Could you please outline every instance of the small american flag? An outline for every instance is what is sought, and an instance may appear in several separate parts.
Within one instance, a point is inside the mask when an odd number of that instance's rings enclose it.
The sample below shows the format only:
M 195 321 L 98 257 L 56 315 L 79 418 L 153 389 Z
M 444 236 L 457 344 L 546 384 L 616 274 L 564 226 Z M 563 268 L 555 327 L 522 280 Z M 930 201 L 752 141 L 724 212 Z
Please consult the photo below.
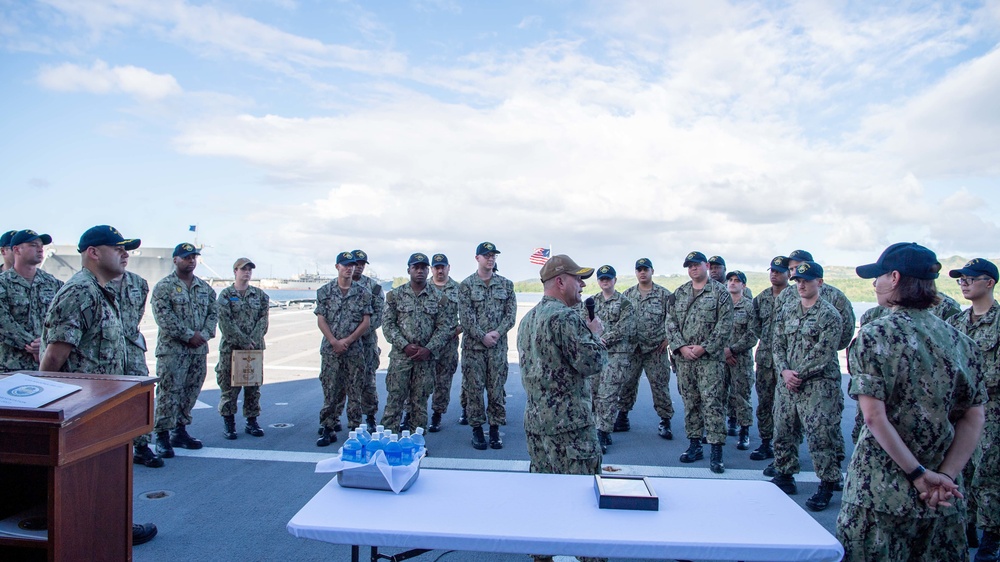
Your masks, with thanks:
M 543 265 L 549 260 L 550 256 L 550 250 L 546 248 L 540 248 L 535 249 L 529 258 L 529 262 L 533 264 L 539 265 Z

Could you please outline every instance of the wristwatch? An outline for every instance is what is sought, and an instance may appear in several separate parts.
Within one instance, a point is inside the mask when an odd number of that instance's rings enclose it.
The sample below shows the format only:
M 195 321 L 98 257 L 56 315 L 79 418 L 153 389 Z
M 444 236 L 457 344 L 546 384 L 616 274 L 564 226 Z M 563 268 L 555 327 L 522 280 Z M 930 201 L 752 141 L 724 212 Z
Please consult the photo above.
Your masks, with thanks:
M 914 470 L 906 475 L 907 480 L 912 483 L 923 475 L 927 471 L 922 465 L 918 465 Z

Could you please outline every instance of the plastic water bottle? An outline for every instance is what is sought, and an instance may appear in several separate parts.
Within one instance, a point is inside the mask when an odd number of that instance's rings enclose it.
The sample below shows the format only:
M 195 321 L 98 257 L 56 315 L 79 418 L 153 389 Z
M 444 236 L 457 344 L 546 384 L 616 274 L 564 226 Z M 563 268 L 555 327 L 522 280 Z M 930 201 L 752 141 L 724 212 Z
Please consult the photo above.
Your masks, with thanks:
M 359 463 L 363 461 L 363 446 L 357 438 L 356 432 L 353 431 L 349 433 L 349 439 L 344 443 L 341 457 L 343 461 L 348 462 Z
M 414 459 L 415 446 L 408 430 L 404 430 L 402 433 L 402 437 L 398 440 L 402 451 L 401 462 L 402 465 L 408 465 L 412 463 Z
M 381 435 L 377 432 L 365 447 L 365 463 L 370 462 L 374 458 L 377 451 L 384 449 L 380 439 Z
M 380 433 L 384 433 L 385 429 L 384 425 L 378 424 L 380 425 L 376 425 L 376 432 Z
M 390 442 L 392 434 L 391 430 L 385 430 L 382 434 L 381 440 L 383 445 L 384 446 L 388 444 Z
M 421 453 L 425 450 L 425 446 L 424 427 L 416 427 L 416 433 L 412 435 L 411 439 L 415 447 L 414 452 L 414 456 L 415 458 Z
M 367 444 L 371 439 L 371 435 L 364 429 L 365 427 L 364 425 L 360 425 L 355 431 L 356 436 L 359 441 L 363 446 Z M 361 460 L 363 461 L 363 455 Z
M 400 466 L 402 463 L 402 450 L 396 435 L 392 435 L 389 443 L 384 446 L 384 452 L 389 465 L 392 466 Z

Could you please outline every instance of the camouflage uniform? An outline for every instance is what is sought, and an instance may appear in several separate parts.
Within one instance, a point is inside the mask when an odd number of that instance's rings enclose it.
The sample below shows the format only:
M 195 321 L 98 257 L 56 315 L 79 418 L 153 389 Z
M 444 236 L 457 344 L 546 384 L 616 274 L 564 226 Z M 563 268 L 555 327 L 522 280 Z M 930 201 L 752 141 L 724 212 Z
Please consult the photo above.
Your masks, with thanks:
M 948 322 L 960 332 L 969 336 L 977 345 L 982 355 L 982 372 L 988 398 L 985 407 L 985 423 L 982 436 L 970 463 L 962 473 L 971 484 L 970 494 L 967 494 L 970 521 L 976 522 L 978 527 L 994 533 L 1000 532 L 1000 302 L 994 301 L 989 311 L 974 321 L 971 308 L 949 318 Z
M 935 471 L 942 463 L 954 437 L 953 417 L 986 401 L 986 392 L 981 373 L 981 355 L 973 342 L 929 312 L 911 309 L 898 309 L 893 313 L 863 326 L 848 352 L 848 366 L 851 376 L 849 393 L 852 398 L 865 395 L 884 401 L 888 420 L 920 464 Z M 918 490 L 907 481 L 904 469 L 896 464 L 865 425 L 850 463 L 837 524 L 837 537 L 845 549 L 845 561 L 866 560 L 967 560 L 963 499 L 951 498 L 952 507 L 938 505 L 936 511 L 920 500 Z
M 192 349 L 186 342 L 198 332 L 207 340 L 215 336 L 217 317 L 216 292 L 206 283 L 195 275 L 190 288 L 177 276 L 176 271 L 168 275 L 154 286 L 151 301 L 154 318 L 159 328 L 155 353 L 157 359 L 156 374 L 160 379 L 157 385 L 154 433 L 161 433 L 174 429 L 179 425 L 188 425 L 192 422 L 191 413 L 207 374 L 207 363 L 208 343 Z
M 455 334 L 454 325 L 452 331 L 447 341 L 433 360 L 434 368 L 433 393 L 431 399 L 431 407 L 432 411 L 444 414 L 448 408 L 454 375 L 457 371 L 459 357 L 458 352 L 459 336 Z M 435 286 L 439 291 L 443 292 L 448 301 L 453 319 L 457 324 L 459 289 L 459 284 L 449 277 L 448 281 L 443 288 Z
M 729 385 L 728 398 L 729 412 L 741 427 L 749 427 L 753 422 L 753 411 L 751 401 L 751 392 L 754 382 L 752 349 L 758 340 L 754 320 L 755 316 L 754 301 L 744 294 L 738 303 L 733 304 L 733 334 L 729 347 L 737 365 L 732 366 L 726 363 L 725 368 Z
M 223 416 L 235 416 L 238 408 L 237 402 L 241 387 L 244 393 L 243 416 L 247 418 L 260 416 L 260 387 L 256 385 L 240 387 L 232 385 L 232 351 L 237 350 L 265 350 L 264 337 L 268 330 L 269 316 L 269 297 L 263 290 L 250 285 L 242 297 L 233 284 L 221 291 L 217 299 L 218 313 L 218 323 L 221 339 L 219 346 L 219 360 L 216 367 L 216 378 L 220 391 L 219 413 Z
M 362 275 L 360 279 L 356 282 L 369 291 L 371 308 L 370 325 L 367 331 L 361 336 L 360 340 L 364 348 L 364 385 L 360 392 L 359 399 L 363 414 L 374 417 L 378 411 L 378 400 L 376 375 L 380 362 L 379 338 L 376 330 L 382 326 L 385 304 L 383 290 L 380 284 L 370 277 Z M 337 419 L 344 410 L 347 402 L 346 385 L 339 388 L 335 403 L 335 408 Z
M 635 317 L 634 338 L 627 360 L 616 358 L 616 362 L 624 362 L 624 376 L 617 405 L 618 409 L 625 412 L 631 411 L 635 404 L 637 398 L 640 375 L 645 371 L 652 393 L 654 409 L 659 417 L 664 420 L 671 420 L 674 412 L 669 386 L 671 370 L 670 356 L 667 352 L 657 353 L 657 348 L 667 339 L 666 328 L 668 302 L 672 293 L 665 288 L 654 283 L 648 294 L 642 295 L 638 285 L 629 288 L 623 293 L 623 297 L 632 303 Z
M 97 374 L 122 375 L 126 373 L 126 350 L 125 335 L 114 293 L 101 287 L 96 277 L 88 269 L 81 269 L 55 294 L 45 319 L 42 331 L 42 349 L 52 342 L 61 342 L 74 346 L 61 371 Z
M 388 394 L 381 422 L 387 428 L 398 431 L 404 403 L 409 403 L 410 427 L 427 427 L 427 403 L 433 387 L 434 359 L 453 336 L 455 324 L 455 311 L 447 297 L 430 283 L 417 295 L 409 282 L 390 291 L 387 296 L 383 326 L 383 334 L 391 346 L 386 381 Z M 429 349 L 433 357 L 425 361 L 415 361 L 408 358 L 403 350 L 410 343 Z
M 577 312 L 553 297 L 544 296 L 537 306 L 526 314 L 519 326 L 517 342 L 523 384 L 526 394 L 524 423 L 532 472 L 571 474 L 600 474 L 601 456 L 592 409 L 592 384 L 607 362 L 607 353 L 603 344 L 592 333 Z
M 685 413 L 685 431 L 688 439 L 699 439 L 707 433 L 708 444 L 719 445 L 724 444 L 726 436 L 724 386 L 724 348 L 729 346 L 733 330 L 733 307 L 732 300 L 724 285 L 709 279 L 702 291 L 696 294 L 691 281 L 679 287 L 670 298 L 667 305 L 667 332 L 670 348 L 676 362 L 678 387 L 684 401 Z M 701 345 L 707 352 L 695 361 L 686 360 L 680 353 L 680 348 L 687 345 Z
M 841 477 L 837 454 L 843 447 L 840 425 L 842 409 L 834 395 L 842 394 L 836 348 L 841 330 L 839 312 L 828 302 L 819 297 L 815 304 L 806 310 L 800 305 L 793 310 L 785 309 L 773 328 L 774 332 L 773 355 L 775 370 L 780 376 L 783 370 L 797 371 L 802 383 L 797 392 L 790 392 L 779 377 L 777 386 L 775 410 L 774 467 L 779 474 L 794 475 L 800 471 L 798 451 L 804 432 L 817 475 L 822 482 L 837 483 Z
M 600 318 L 605 328 L 601 338 L 607 348 L 608 362 L 597 379 L 592 382 L 592 389 L 594 393 L 593 404 L 597 429 L 608 433 L 612 432 L 623 385 L 629 373 L 631 356 L 636 346 L 635 341 L 636 323 L 635 304 L 618 291 L 614 291 L 613 297 L 606 299 L 601 292 L 594 295 L 596 317 Z M 586 320 L 586 311 L 583 307 L 583 315 Z
M 347 406 L 348 428 L 360 425 L 363 413 L 364 394 L 368 390 L 366 349 L 361 338 L 352 343 L 344 354 L 337 355 L 329 342 L 324 336 L 320 346 L 321 370 L 319 377 L 324 392 L 324 405 L 320 413 L 320 425 L 332 431 L 344 406 L 338 402 L 340 396 L 344 397 Z M 314 314 L 324 317 L 334 337 L 340 339 L 350 336 L 365 318 L 372 315 L 372 300 L 370 291 L 359 282 L 353 282 L 345 296 L 334 279 L 317 290 L 317 303 Z
M 51 302 L 63 283 L 47 272 L 37 269 L 33 280 L 29 282 L 14 270 L 14 268 L 0 273 L 0 370 L 10 371 L 23 370 L 33 371 L 39 369 L 39 362 L 23 348 L 41 336 L 44 321 Z
M 773 436 L 775 390 L 778 383 L 778 374 L 774 367 L 772 341 L 773 343 L 773 326 L 781 305 L 781 297 L 790 290 L 795 293 L 795 288 L 789 285 L 776 298 L 770 288 L 759 293 L 754 299 L 754 331 L 760 336 L 755 355 L 755 389 L 758 401 L 756 416 L 759 435 L 762 440 L 771 440 Z
M 145 353 L 147 349 L 146 340 L 139 328 L 146 307 L 149 290 L 148 282 L 140 276 L 132 272 L 126 271 L 122 277 L 108 283 L 107 288 L 115 294 L 125 335 L 126 361 L 125 374 L 129 376 L 149 376 L 149 370 L 146 362 Z M 134 447 L 140 449 L 150 443 L 150 434 L 144 434 L 132 440 Z
M 470 426 L 477 427 L 488 421 L 490 426 L 506 424 L 505 391 L 504 387 L 508 374 L 507 349 L 507 333 L 513 328 L 516 318 L 517 305 L 512 281 L 494 273 L 488 285 L 474 272 L 459 285 L 459 310 L 460 322 L 463 327 L 461 366 L 463 391 L 466 397 L 467 414 Z M 490 331 L 497 331 L 501 336 L 494 347 L 486 348 L 481 339 Z M 484 409 L 483 396 L 484 388 L 486 392 L 487 403 Z

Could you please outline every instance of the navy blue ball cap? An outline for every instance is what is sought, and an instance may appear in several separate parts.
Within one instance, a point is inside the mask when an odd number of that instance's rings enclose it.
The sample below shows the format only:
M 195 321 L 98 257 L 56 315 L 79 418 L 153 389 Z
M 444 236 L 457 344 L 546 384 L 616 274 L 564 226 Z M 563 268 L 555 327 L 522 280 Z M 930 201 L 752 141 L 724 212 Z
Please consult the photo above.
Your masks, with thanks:
M 788 255 L 788 260 L 804 262 L 809 261 L 813 261 L 814 258 L 810 252 L 803 250 L 795 250 Z
M 39 238 L 45 246 L 52 243 L 52 238 L 47 234 L 39 234 L 32 230 L 28 229 L 15 232 L 12 236 L 10 242 L 11 247 L 21 244 L 31 242 Z
M 747 279 L 745 274 L 741 271 L 737 270 L 734 270 L 727 273 L 726 278 L 727 282 L 730 278 L 734 277 L 738 278 L 743 284 L 747 284 Z
M 445 266 L 449 265 L 449 262 L 447 256 L 439 253 L 440 254 L 434 254 L 431 260 L 431 264 L 434 266 Z
M 641 268 L 645 268 L 654 269 L 652 261 L 648 258 L 639 258 L 635 263 L 635 269 L 637 270 Z
M 769 268 L 772 270 L 782 272 L 789 272 L 789 258 L 785 256 L 776 256 L 771 260 Z
M 482 242 L 477 246 L 476 253 L 477 256 L 482 255 L 489 253 L 497 254 L 501 253 L 496 247 L 495 245 L 490 242 Z
M 430 265 L 430 261 L 426 255 L 422 253 L 413 253 L 409 258 L 407 263 L 408 267 L 418 264 Z
M 975 277 L 979 275 L 986 275 L 998 282 L 998 269 L 996 265 L 989 261 L 983 258 L 975 258 L 966 263 L 963 268 L 949 271 L 949 276 L 953 278 L 958 278 L 962 276 Z
M 682 267 L 687 267 L 692 264 L 699 263 L 708 263 L 708 260 L 703 252 L 694 251 L 687 254 Z
M 336 261 L 336 265 L 349 265 L 354 264 L 357 260 L 355 252 L 349 251 L 345 251 L 338 254 Z
M 369 263 L 367 254 L 363 250 L 357 249 L 352 252 L 354 256 L 356 262 L 364 262 L 365 264 Z
M 173 252 L 173 257 L 178 257 L 183 258 L 187 257 L 191 255 L 201 255 L 197 247 L 189 243 L 181 243 L 176 246 Z
M 822 279 L 824 274 L 822 266 L 816 262 L 806 261 L 795 267 L 791 277 L 794 280 L 807 280 Z
M 125 239 L 117 229 L 109 225 L 99 225 L 91 228 L 84 232 L 80 239 L 77 250 L 81 253 L 85 251 L 88 247 L 97 246 L 118 246 L 130 251 L 139 247 L 141 243 L 140 239 Z
M 603 265 L 597 269 L 596 274 L 598 279 L 612 278 L 616 278 L 616 270 L 610 265 Z
M 941 266 L 936 257 L 935 253 L 927 248 L 915 243 L 904 243 L 900 242 L 892 245 L 885 249 L 876 263 L 856 267 L 856 273 L 860 278 L 871 279 L 897 270 L 901 275 L 926 280 L 937 279 Z M 994 275 L 997 270 L 994 266 Z
M 0 237 L 0 247 L 10 247 L 11 245 L 12 236 L 18 232 L 15 230 L 11 230 L 9 231 L 5 231 Z
M 726 265 L 725 259 L 720 256 L 716 255 L 708 258 L 708 263 L 711 265 L 719 265 L 725 267 Z

